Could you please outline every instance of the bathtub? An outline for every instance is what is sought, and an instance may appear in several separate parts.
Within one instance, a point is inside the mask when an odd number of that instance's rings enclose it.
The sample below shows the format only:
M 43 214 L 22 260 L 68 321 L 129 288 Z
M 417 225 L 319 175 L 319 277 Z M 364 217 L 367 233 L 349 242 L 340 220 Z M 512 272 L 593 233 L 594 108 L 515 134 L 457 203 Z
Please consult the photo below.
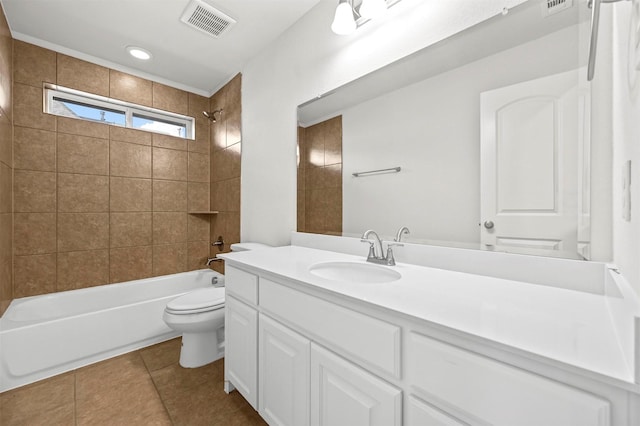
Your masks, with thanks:
M 36 296 L 13 300 L 5 313 L 0 319 L 0 392 L 4 391 L 173 338 L 180 335 L 167 327 L 162 319 L 163 311 L 169 300 L 192 290 L 210 286 L 213 277 L 218 277 L 218 282 L 224 282 L 224 276 L 208 269 L 189 272 Z

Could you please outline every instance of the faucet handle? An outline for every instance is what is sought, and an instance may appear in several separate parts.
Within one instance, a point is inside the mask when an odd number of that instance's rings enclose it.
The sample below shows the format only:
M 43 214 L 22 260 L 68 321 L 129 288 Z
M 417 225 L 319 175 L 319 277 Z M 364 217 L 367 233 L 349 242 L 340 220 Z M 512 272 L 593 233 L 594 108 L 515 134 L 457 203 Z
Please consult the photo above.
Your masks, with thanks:
M 395 259 L 393 253 L 392 246 L 396 245 L 398 244 L 395 244 L 389 243 L 387 249 L 386 257 L 385 258 L 386 264 L 390 266 L 394 266 L 396 264 Z
M 404 244 L 396 242 L 389 242 L 387 245 L 386 264 L 390 266 L 394 266 L 396 264 L 393 252 L 393 246 L 398 246 L 403 248 Z
M 366 239 L 361 239 L 360 241 L 364 243 L 368 243 L 370 244 L 368 256 L 367 257 L 368 259 L 375 258 L 375 252 L 374 241 L 373 241 Z
M 394 241 L 399 242 L 401 242 L 402 236 L 403 234 L 408 235 L 409 235 L 410 231 L 409 230 L 406 226 L 404 226 L 399 229 L 395 238 Z

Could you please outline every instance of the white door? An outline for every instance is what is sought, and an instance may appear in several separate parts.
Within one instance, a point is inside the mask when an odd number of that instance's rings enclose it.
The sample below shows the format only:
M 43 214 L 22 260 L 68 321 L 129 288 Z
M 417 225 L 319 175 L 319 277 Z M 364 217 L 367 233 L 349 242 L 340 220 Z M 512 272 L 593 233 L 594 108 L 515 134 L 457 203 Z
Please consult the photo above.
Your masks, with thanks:
M 584 95 L 578 88 L 578 71 L 574 70 L 481 93 L 481 242 L 486 249 L 505 251 L 546 254 L 560 253 L 564 256 L 577 257 L 578 146 L 584 117 L 579 112 L 579 97 Z
M 337 425 L 364 426 L 401 426 L 402 392 L 396 388 L 368 372 L 325 349 L 312 343 L 311 348 L 311 424 L 315 426 L 333 426 Z
M 257 329 L 258 315 L 256 310 L 227 294 L 225 305 L 225 380 L 231 383 L 250 404 L 257 411 L 257 337 Z
M 264 315 L 259 314 L 259 413 L 270 425 L 309 426 L 309 379 L 310 341 L 304 337 Z

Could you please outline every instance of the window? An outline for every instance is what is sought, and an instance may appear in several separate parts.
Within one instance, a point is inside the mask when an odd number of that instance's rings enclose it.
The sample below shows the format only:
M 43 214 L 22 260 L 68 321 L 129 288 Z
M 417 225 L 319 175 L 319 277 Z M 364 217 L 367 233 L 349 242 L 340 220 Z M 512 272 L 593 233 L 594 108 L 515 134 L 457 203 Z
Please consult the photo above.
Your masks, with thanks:
M 49 85 L 45 87 L 45 113 L 103 123 L 118 126 L 143 130 L 189 139 L 195 139 L 194 118 L 156 109 L 108 98 L 58 86 Z

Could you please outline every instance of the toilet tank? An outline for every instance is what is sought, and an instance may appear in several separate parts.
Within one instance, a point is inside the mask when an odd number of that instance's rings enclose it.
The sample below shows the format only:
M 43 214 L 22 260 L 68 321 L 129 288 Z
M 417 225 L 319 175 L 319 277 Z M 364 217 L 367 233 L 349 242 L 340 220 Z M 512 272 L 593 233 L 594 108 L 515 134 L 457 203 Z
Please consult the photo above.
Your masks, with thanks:
M 270 248 L 273 247 L 265 244 L 252 242 L 244 242 L 242 243 L 235 243 L 230 246 L 231 251 L 236 252 L 254 250 L 262 249 L 266 248 Z

